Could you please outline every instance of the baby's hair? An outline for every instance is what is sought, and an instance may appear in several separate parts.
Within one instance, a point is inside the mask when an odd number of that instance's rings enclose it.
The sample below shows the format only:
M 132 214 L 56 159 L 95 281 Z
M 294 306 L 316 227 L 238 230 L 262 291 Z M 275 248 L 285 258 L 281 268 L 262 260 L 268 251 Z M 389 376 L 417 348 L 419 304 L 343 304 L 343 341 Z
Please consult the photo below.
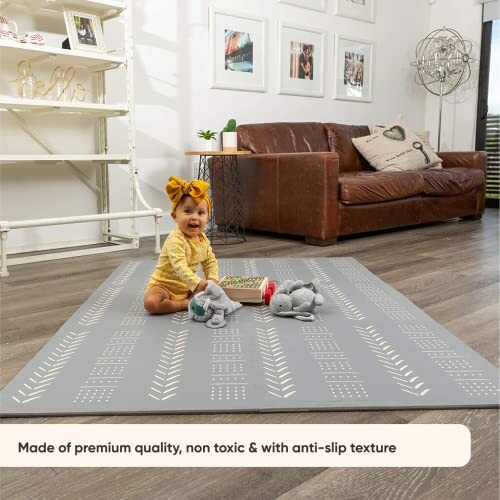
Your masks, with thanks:
M 179 207 L 184 204 L 184 203 L 188 197 L 191 197 L 187 194 L 183 194 L 181 198 L 178 203 L 176 208 Z
M 176 210 L 178 207 L 182 207 L 182 206 L 188 198 L 190 198 L 194 200 L 189 194 L 183 194 L 176 207 Z

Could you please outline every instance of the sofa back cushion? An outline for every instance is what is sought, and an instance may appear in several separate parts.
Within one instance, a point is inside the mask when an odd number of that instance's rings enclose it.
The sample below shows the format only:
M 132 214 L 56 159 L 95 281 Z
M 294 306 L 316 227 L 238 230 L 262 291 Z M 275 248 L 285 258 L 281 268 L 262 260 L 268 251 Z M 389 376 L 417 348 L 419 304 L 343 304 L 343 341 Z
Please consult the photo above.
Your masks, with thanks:
M 268 123 L 241 125 L 237 127 L 238 137 L 238 148 L 251 151 L 254 153 L 286 153 L 321 152 L 328 152 L 329 148 L 324 129 L 322 123 L 308 122 L 289 122 L 287 123 Z
M 374 171 L 367 161 L 360 155 L 352 143 L 352 138 L 355 138 L 370 135 L 369 126 L 361 126 L 330 123 L 325 123 L 324 127 L 326 134 L 330 151 L 339 153 L 339 172 L 346 172 L 361 171 L 363 170 Z

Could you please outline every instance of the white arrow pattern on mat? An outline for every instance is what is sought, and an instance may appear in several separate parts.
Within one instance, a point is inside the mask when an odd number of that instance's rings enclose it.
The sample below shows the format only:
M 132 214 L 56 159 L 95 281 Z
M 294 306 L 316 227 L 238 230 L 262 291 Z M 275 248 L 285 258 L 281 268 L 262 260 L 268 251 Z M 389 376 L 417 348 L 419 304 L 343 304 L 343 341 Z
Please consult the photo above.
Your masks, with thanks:
M 254 259 L 244 259 L 244 263 L 243 263 L 245 275 L 255 276 L 259 276 L 256 263 Z
M 297 280 L 297 276 L 296 276 L 295 272 L 290 265 L 287 259 L 283 258 L 276 258 L 272 260 L 272 265 L 275 275 L 280 282 L 289 279 L 293 280 Z
M 172 315 L 172 321 L 173 323 L 178 325 L 182 325 L 191 321 L 189 317 L 189 313 L 186 311 L 182 311 L 184 312 L 178 312 Z
M 124 266 L 124 268 L 120 272 L 113 280 L 111 284 L 114 286 L 126 284 L 139 265 L 139 262 L 131 262 Z
M 409 367 L 395 350 L 382 335 L 378 332 L 374 326 L 370 325 L 364 328 L 359 326 L 353 325 L 356 331 L 375 354 L 378 360 L 400 387 L 402 391 L 409 393 L 416 396 L 423 396 L 429 392 L 430 388 L 424 388 L 424 382 L 418 381 L 419 377 Z
M 310 270 L 314 277 L 319 279 L 323 283 L 327 283 L 331 281 L 331 279 L 327 273 L 323 269 L 315 260 L 311 259 L 302 259 L 306 267 Z
M 258 306 L 254 306 L 250 309 L 252 309 L 252 313 L 256 322 L 262 323 L 266 323 L 270 322 L 274 320 L 274 316 L 267 305 L 262 305 Z
M 47 360 L 37 367 L 32 376 L 28 378 L 30 383 L 23 383 L 23 389 L 17 389 L 18 396 L 11 396 L 15 401 L 23 404 L 36 399 L 40 398 L 57 377 L 78 349 L 85 338 L 88 335 L 89 331 L 78 333 L 71 331 L 63 337 L 56 348 L 47 356 Z
M 111 305 L 123 288 L 121 287 L 115 288 L 109 287 L 96 301 L 88 310 L 78 322 L 80 325 L 89 326 L 98 322 L 102 317 L 104 313 L 108 310 Z
M 258 344 L 261 355 L 265 380 L 268 393 L 279 398 L 287 398 L 297 392 L 293 389 L 295 385 L 287 364 L 286 357 L 283 349 L 281 345 L 279 336 L 275 328 L 266 329 L 256 328 L 256 332 Z
M 152 382 L 149 395 L 150 397 L 159 401 L 168 399 L 174 397 L 179 386 L 180 378 L 188 339 L 190 330 L 183 330 L 179 331 L 169 330 L 164 342 L 158 365 L 155 371 L 154 379 Z
M 336 285 L 331 284 L 326 287 L 326 292 L 328 296 L 332 299 L 339 309 L 343 312 L 345 316 L 352 320 L 360 321 L 365 319 L 360 310 L 360 309 L 355 306 Z
M 387 293 L 370 280 L 369 276 L 364 274 L 365 270 L 360 269 L 351 263 L 337 259 L 334 264 L 339 270 L 345 276 L 371 301 L 385 313 L 389 317 L 394 320 L 416 320 L 415 316 L 403 305 L 398 302 L 393 296 Z

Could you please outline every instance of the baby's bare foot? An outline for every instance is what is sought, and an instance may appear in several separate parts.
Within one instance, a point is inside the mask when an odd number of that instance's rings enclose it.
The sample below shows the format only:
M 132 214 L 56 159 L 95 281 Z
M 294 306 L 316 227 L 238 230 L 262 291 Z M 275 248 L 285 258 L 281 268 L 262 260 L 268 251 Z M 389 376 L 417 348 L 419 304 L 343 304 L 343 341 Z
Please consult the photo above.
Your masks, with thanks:
M 191 300 L 186 298 L 181 301 L 182 305 L 182 309 L 180 310 L 188 310 L 188 306 L 190 301 Z

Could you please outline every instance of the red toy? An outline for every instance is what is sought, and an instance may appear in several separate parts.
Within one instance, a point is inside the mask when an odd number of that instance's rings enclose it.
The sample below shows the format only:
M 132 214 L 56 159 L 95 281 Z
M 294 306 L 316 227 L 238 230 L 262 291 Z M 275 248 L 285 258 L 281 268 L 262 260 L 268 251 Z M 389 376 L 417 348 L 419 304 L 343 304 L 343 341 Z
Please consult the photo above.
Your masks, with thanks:
M 269 305 L 271 298 L 275 291 L 275 281 L 269 281 L 265 291 L 264 294 L 264 304 Z

